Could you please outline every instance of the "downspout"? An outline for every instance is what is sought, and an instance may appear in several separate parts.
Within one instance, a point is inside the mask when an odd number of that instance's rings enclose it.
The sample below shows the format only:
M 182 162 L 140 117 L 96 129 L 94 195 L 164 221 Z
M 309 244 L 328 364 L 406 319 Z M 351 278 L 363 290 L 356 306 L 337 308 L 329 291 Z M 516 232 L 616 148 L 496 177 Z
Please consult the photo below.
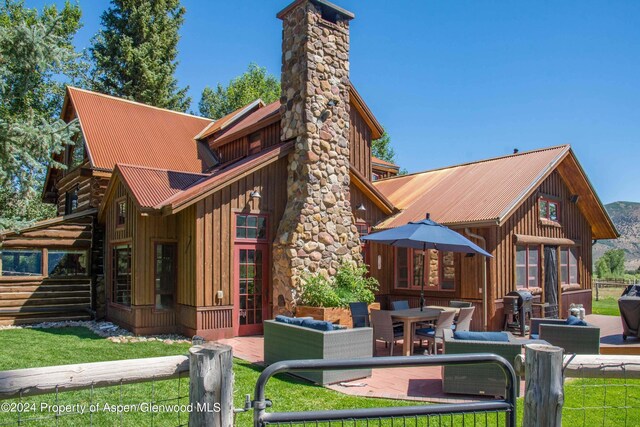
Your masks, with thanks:
M 487 297 L 487 265 L 486 267 L 487 260 L 485 259 L 483 263 L 483 296 L 482 300 L 483 308 L 483 329 L 486 331 L 488 328 Z M 471 232 L 469 228 L 465 228 L 465 234 L 470 237 L 477 239 L 482 242 L 481 247 L 482 249 L 486 250 L 486 239 L 482 236 Z

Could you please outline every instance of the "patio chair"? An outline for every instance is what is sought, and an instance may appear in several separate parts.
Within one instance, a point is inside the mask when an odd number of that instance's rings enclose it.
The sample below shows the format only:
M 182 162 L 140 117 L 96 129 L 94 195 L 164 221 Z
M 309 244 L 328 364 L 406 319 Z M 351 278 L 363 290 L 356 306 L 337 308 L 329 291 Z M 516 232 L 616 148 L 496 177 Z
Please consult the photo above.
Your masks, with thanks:
M 476 308 L 472 306 L 473 307 L 468 307 L 460 308 L 459 314 L 457 319 L 454 325 L 452 325 L 451 329 L 460 332 L 469 331 L 472 318 L 473 314 Z
M 470 302 L 453 300 L 449 302 L 449 307 L 458 308 L 464 308 L 473 307 L 473 304 Z
M 443 343 L 443 331 L 446 329 L 451 329 L 455 316 L 455 311 L 442 311 L 439 315 L 436 323 L 435 328 L 424 328 L 416 329 L 414 333 L 417 339 L 420 339 L 422 346 L 422 340 L 424 339 L 428 341 L 427 350 L 431 355 L 431 348 L 433 348 L 433 353 L 437 355 L 437 349 L 438 343 Z
M 393 348 L 396 342 L 402 339 L 404 334 L 402 330 L 399 330 L 393 327 L 393 325 L 390 311 L 382 310 L 371 310 L 371 322 L 373 330 L 373 351 L 376 356 L 376 341 L 384 341 L 385 345 L 390 344 L 390 356 L 393 356 Z
M 350 310 L 352 319 L 353 328 L 368 327 L 370 326 L 369 312 L 367 303 L 363 302 L 357 302 L 353 303 L 349 303 Z
M 392 310 L 401 310 L 410 309 L 409 303 L 408 300 L 401 300 L 397 301 L 392 301 L 391 304 Z

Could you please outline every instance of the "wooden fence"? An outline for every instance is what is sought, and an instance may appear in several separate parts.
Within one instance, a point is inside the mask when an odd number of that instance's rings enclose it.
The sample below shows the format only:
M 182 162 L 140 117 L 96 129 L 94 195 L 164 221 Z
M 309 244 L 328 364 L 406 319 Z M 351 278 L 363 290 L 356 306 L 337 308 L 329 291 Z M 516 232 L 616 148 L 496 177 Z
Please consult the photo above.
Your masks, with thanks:
M 233 425 L 233 361 L 231 347 L 214 343 L 208 343 L 203 345 L 191 347 L 188 356 L 174 356 L 102 362 L 0 371 L 0 400 L 43 394 L 103 387 L 118 386 L 125 384 L 174 379 L 188 371 L 190 379 L 189 397 L 190 403 L 189 426 L 202 426 L 225 427 Z
M 524 374 L 526 378 L 524 405 L 524 412 L 523 427 L 550 427 L 562 425 L 562 413 L 564 401 L 564 378 L 587 378 L 636 380 L 640 379 L 640 358 L 636 356 L 598 355 L 563 355 L 563 348 L 547 345 L 534 344 L 525 346 L 525 356 L 517 364 L 516 368 L 520 375 Z

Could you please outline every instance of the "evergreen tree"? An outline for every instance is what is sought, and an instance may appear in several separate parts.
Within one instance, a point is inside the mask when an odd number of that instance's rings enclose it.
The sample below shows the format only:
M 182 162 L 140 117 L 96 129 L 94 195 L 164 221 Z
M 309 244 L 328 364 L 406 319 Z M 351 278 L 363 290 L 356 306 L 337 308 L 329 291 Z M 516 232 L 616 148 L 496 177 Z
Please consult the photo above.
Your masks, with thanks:
M 268 73 L 266 69 L 253 63 L 248 66 L 248 68 L 246 72 L 230 81 L 226 88 L 219 83 L 215 89 L 213 89 L 207 86 L 203 91 L 199 104 L 200 115 L 214 119 L 218 119 L 258 99 L 262 99 L 267 104 L 276 101 L 280 96 L 281 91 L 279 80 L 274 76 Z
M 181 6 L 179 0 L 111 0 L 111 7 L 102 14 L 101 20 L 103 28 L 94 39 L 90 52 L 94 67 L 91 85 L 97 91 L 164 108 L 185 112 L 189 107 L 191 100 L 187 95 L 188 87 L 179 88 L 174 74 L 178 64 L 176 60 L 179 37 L 178 31 L 184 20 L 185 8 Z
M 392 146 L 390 136 L 385 129 L 382 135 L 379 139 L 372 140 L 372 156 L 377 157 L 377 158 L 388 162 L 395 163 L 395 151 Z M 407 174 L 407 170 L 402 167 L 399 171 L 399 175 L 403 175 Z
M 59 12 L 55 6 L 46 6 L 40 15 L 35 9 L 25 8 L 23 2 L 9 0 L 0 5 L 0 229 L 14 228 L 32 220 L 42 219 L 55 214 L 55 210 L 40 203 L 41 188 L 47 164 L 52 163 L 53 154 L 61 152 L 67 144 L 73 144 L 71 137 L 79 130 L 76 121 L 68 124 L 57 118 L 62 104 L 64 89 L 62 81 L 77 70 L 77 56 L 70 41 L 80 26 L 80 8 L 69 3 Z

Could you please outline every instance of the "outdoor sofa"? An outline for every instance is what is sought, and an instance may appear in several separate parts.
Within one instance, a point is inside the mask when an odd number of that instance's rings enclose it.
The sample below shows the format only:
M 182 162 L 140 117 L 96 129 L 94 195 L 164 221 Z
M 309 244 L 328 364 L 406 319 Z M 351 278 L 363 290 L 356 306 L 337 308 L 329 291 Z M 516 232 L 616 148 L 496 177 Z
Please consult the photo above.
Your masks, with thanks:
M 282 316 L 277 316 L 277 320 L 268 320 L 264 322 L 264 363 L 268 365 L 284 360 L 321 359 L 348 359 L 372 357 L 373 340 L 373 333 L 371 327 L 333 329 L 333 325 L 328 322 L 316 321 L 310 318 L 290 318 Z M 355 370 L 298 372 L 295 375 L 323 385 L 354 380 L 371 376 L 371 369 L 353 369 Z M 329 325 L 329 330 L 319 330 L 314 328 L 323 329 Z
M 532 318 L 530 326 L 530 338 L 543 340 L 555 346 L 563 348 L 565 353 L 582 354 L 599 354 L 600 350 L 600 328 L 589 324 L 573 316 L 569 316 L 568 319 L 560 319 Z
M 492 363 L 485 363 L 481 364 L 474 364 L 442 367 L 443 389 L 444 393 L 496 396 L 505 396 L 507 381 L 505 374 L 501 367 Z M 451 330 L 444 330 L 444 354 L 492 353 L 503 357 L 513 366 L 516 356 L 522 353 L 522 344 L 517 342 L 514 336 L 507 332 L 461 332 L 457 333 Z M 518 393 L 520 388 L 519 384 L 520 380 L 517 376 L 515 387 Z

